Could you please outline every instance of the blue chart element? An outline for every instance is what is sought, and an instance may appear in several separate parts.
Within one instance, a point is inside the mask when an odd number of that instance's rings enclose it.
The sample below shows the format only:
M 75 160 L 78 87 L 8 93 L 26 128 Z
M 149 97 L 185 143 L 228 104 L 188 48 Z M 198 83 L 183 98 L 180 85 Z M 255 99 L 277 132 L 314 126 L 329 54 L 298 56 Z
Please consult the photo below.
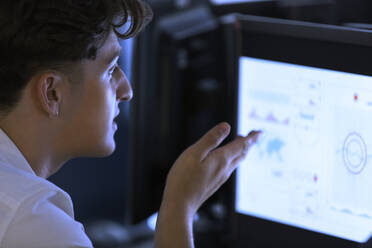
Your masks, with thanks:
M 315 120 L 315 116 L 313 115 L 306 114 L 302 113 L 300 113 L 300 117 L 303 119 L 311 121 L 314 121 Z
M 283 160 L 281 153 L 282 148 L 285 146 L 285 142 L 278 138 L 272 138 L 274 139 L 269 139 L 267 143 L 265 148 L 266 148 L 264 152 L 261 146 L 263 144 L 259 144 L 260 150 L 260 155 L 262 158 L 265 154 L 266 153 L 268 157 L 272 158 L 270 157 L 276 156 L 279 161 L 282 162 Z

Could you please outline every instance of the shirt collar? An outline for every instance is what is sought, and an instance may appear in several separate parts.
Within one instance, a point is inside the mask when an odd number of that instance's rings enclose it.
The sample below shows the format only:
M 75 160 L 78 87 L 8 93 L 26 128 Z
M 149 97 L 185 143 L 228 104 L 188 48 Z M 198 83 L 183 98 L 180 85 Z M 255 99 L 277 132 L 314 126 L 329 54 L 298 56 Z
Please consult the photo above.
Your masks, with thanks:
M 34 172 L 29 164 L 21 152 L 7 134 L 0 128 L 0 162 L 4 162 L 8 165 L 16 168 L 25 172 L 36 176 L 35 172 Z

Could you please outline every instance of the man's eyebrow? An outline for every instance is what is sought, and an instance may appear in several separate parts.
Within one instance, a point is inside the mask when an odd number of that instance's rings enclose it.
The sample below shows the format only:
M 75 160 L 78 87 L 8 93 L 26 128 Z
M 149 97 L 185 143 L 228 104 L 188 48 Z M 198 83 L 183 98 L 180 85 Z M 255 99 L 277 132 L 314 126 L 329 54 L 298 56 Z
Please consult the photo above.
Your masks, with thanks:
M 113 53 L 106 62 L 106 65 L 110 65 L 112 62 L 114 60 L 118 57 L 120 56 L 122 50 L 121 46 L 120 48 L 116 48 Z

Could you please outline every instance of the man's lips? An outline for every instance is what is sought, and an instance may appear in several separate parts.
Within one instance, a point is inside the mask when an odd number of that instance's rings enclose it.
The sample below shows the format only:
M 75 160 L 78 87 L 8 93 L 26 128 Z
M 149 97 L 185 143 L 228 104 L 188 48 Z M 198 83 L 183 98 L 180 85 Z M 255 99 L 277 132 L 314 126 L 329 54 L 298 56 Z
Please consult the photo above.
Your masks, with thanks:
M 117 120 L 120 114 L 120 111 L 118 111 L 113 120 L 114 123 L 117 123 Z

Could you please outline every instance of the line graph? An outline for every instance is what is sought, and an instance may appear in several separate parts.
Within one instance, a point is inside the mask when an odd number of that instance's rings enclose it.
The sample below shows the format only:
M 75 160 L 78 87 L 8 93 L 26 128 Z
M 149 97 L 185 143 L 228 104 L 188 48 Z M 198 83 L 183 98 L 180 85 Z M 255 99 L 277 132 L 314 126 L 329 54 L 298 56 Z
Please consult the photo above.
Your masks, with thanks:
M 260 114 L 258 111 L 256 108 L 257 107 L 253 107 L 251 111 L 249 113 L 248 118 L 251 119 L 258 121 L 275 124 L 288 126 L 290 123 L 290 118 L 287 113 L 281 116 L 278 114 L 274 113 L 274 111 L 267 111 L 267 113 L 262 113 L 265 111 L 260 111 Z

